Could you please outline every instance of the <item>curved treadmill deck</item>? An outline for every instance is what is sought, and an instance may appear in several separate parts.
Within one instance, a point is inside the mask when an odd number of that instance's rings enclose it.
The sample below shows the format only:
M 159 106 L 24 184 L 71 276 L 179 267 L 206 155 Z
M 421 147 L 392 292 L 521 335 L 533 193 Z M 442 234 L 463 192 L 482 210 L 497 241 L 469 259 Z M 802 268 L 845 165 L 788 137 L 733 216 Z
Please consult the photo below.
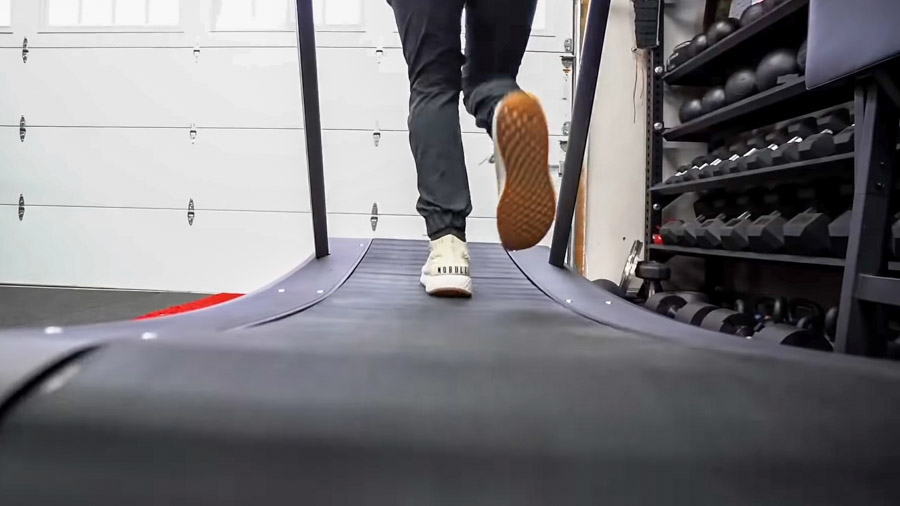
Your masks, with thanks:
M 182 505 L 371 504 L 898 504 L 900 486 L 893 477 L 900 449 L 900 372 L 890 364 L 754 344 L 673 324 L 634 307 L 607 303 L 598 289 L 593 303 L 605 310 L 672 330 L 657 337 L 603 325 L 570 310 L 591 311 L 585 300 L 563 299 L 554 289 L 584 294 L 590 283 L 570 286 L 552 279 L 551 267 L 537 268 L 527 254 L 515 258 L 519 266 L 561 304 L 541 293 L 499 246 L 472 245 L 476 296 L 472 300 L 427 298 L 418 285 L 419 268 L 428 250 L 424 242 L 375 241 L 350 277 L 333 294 L 310 307 L 268 323 L 218 334 L 192 330 L 151 341 L 120 340 L 102 345 L 33 383 L 0 417 L 0 504 Z

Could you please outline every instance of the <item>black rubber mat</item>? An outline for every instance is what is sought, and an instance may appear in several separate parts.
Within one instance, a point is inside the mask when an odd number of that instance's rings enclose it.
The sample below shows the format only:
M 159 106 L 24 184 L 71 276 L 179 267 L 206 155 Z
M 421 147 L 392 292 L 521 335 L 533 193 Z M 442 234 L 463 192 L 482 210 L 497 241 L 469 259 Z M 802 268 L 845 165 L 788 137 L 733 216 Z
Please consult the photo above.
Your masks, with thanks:
M 0 328 L 9 328 L 39 326 L 66 326 L 109 322 L 133 319 L 155 311 L 195 301 L 208 296 L 201 294 L 162 292 L 53 288 L 6 286 L 0 286 Z

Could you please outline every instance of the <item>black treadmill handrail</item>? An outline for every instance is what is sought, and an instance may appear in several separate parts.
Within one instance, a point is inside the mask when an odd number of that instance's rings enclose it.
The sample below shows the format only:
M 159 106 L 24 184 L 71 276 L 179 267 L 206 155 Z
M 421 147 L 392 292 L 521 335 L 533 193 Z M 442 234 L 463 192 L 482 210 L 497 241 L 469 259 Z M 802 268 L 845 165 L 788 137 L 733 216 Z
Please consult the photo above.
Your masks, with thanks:
M 324 167 L 317 69 L 315 34 L 312 0 L 296 0 L 297 34 L 303 111 L 307 153 L 311 211 L 316 258 L 323 258 L 329 254 L 326 201 L 324 181 Z
M 581 177 L 589 130 L 610 9 L 611 0 L 592 0 L 589 5 L 586 27 L 584 32 L 581 62 L 578 72 L 571 127 L 569 135 L 567 151 L 558 202 L 556 223 L 553 233 L 549 263 L 557 267 L 564 267 L 575 211 L 578 189 Z

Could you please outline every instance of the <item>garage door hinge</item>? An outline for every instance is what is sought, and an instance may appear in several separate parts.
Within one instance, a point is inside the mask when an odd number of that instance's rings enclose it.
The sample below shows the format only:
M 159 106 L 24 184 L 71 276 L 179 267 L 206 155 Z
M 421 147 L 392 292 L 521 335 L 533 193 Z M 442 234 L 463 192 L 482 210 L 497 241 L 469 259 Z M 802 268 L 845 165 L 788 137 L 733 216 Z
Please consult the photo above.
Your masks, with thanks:
M 373 130 L 373 139 L 374 145 L 375 147 L 379 147 L 382 134 L 377 124 L 375 130 Z
M 192 145 L 193 144 L 195 144 L 197 138 L 198 132 L 195 124 L 191 124 L 190 130 L 189 132 Z
M 558 176 L 562 177 L 565 168 L 566 156 L 568 145 L 568 140 L 563 139 L 559 141 L 560 149 L 562 153 L 560 159 L 558 169 Z
M 189 201 L 187 213 L 187 218 L 189 226 L 192 226 L 194 222 L 195 216 L 195 207 L 193 199 L 190 199 Z
M 27 127 L 26 120 L 24 116 L 21 116 L 20 122 L 19 126 L 20 126 L 19 134 L 21 143 L 25 141 L 27 131 Z
M 20 194 L 18 205 L 18 217 L 20 221 L 23 221 L 25 213 L 25 202 L 24 195 Z
M 569 121 L 565 121 L 562 126 L 562 134 L 565 135 L 569 135 L 569 134 L 571 130 L 571 122 Z
M 22 54 L 23 63 L 27 63 L 29 54 L 28 41 L 27 37 L 23 39 Z
M 571 38 L 566 38 L 564 42 L 564 49 L 565 51 L 570 53 L 574 52 L 574 40 Z
M 193 54 L 195 61 L 195 63 L 199 63 L 199 59 L 201 51 L 200 45 L 197 41 L 193 50 Z
M 377 202 L 372 204 L 372 208 L 370 220 L 372 231 L 376 231 L 379 220 L 379 215 Z

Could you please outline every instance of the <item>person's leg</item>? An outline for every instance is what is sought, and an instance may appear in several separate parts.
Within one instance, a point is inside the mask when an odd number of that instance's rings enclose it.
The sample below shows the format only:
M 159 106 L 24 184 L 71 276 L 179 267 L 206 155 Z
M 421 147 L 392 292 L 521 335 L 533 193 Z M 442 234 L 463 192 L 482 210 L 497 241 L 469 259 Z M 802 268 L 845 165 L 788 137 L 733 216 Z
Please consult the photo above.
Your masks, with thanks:
M 494 110 L 499 102 L 508 94 L 519 89 L 516 80 L 531 32 L 537 0 L 468 0 L 466 7 L 466 60 L 463 70 L 463 86 L 465 107 L 475 117 L 477 126 L 491 133 Z
M 466 218 L 472 210 L 459 121 L 459 97 L 462 85 L 461 68 L 464 61 L 460 45 L 460 21 L 465 0 L 388 0 L 394 11 L 408 68 L 410 87 L 410 106 L 409 119 L 410 143 L 417 168 L 419 196 L 417 210 L 425 218 L 427 232 L 431 240 L 429 257 L 422 271 L 420 280 L 428 294 L 443 296 L 471 296 L 472 283 L 469 271 L 469 254 L 465 239 Z
M 464 100 L 468 111 L 475 116 L 477 124 L 488 131 L 495 141 L 495 159 L 500 197 L 497 209 L 497 225 L 501 243 L 509 250 L 527 249 L 539 243 L 551 227 L 555 216 L 555 193 L 548 166 L 549 146 L 547 122 L 542 107 L 535 96 L 520 91 L 515 80 L 529 39 L 537 0 L 468 0 L 466 14 L 467 37 L 466 44 L 466 62 L 463 72 Z
M 425 220 L 428 235 L 433 241 L 451 233 L 464 241 L 466 218 L 472 210 L 459 121 L 459 96 L 461 89 L 461 67 L 464 61 L 460 45 L 460 21 L 465 0 L 388 0 L 394 12 L 408 69 L 410 85 L 410 106 L 408 122 L 410 142 L 418 174 L 419 199 L 416 208 Z

